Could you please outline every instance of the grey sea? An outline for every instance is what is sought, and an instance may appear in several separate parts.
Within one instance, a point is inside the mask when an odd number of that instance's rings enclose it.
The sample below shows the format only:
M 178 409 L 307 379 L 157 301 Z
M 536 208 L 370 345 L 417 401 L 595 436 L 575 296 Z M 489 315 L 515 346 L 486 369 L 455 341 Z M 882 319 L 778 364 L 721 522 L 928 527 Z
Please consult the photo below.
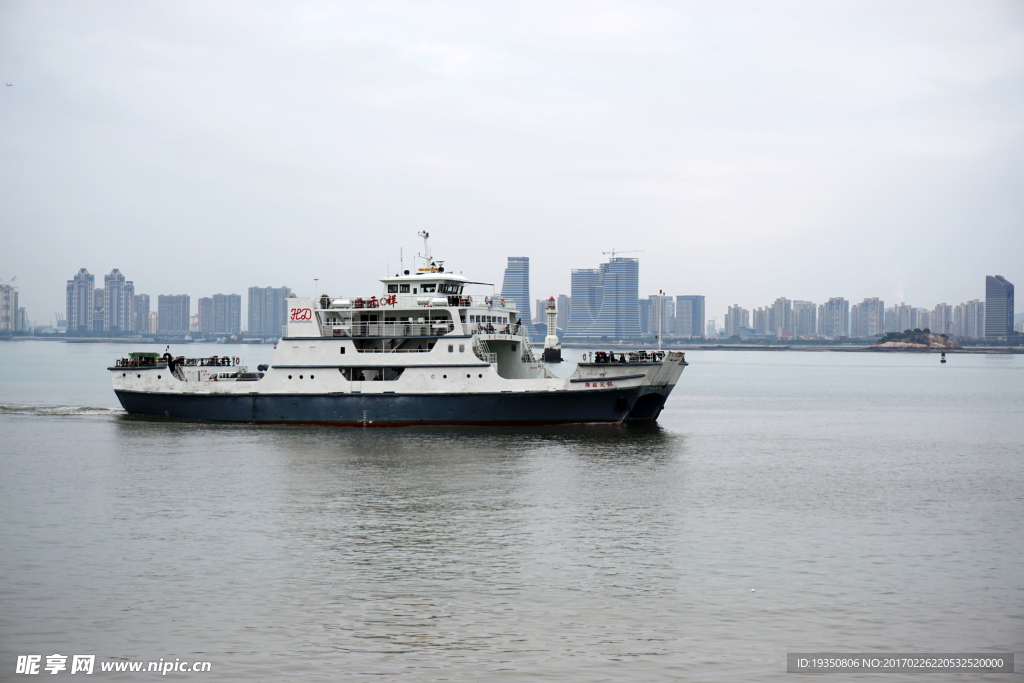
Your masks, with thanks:
M 782 681 L 801 676 L 786 673 L 786 652 L 1017 652 L 1024 649 L 1024 356 L 955 355 L 943 366 L 935 355 L 839 353 L 694 351 L 657 427 L 364 429 L 232 426 L 127 417 L 119 408 L 105 368 L 130 346 L 28 342 L 0 343 L 0 679 L 15 679 L 18 656 L 40 655 L 42 675 L 49 655 L 66 655 L 69 679 L 72 654 L 94 655 L 97 679 L 153 680 L 159 673 L 102 673 L 102 662 L 210 662 L 208 673 L 167 673 L 168 679 L 225 681 L 348 680 Z M 194 346 L 181 353 L 241 355 L 251 366 L 270 360 L 271 346 Z M 967 680 L 975 675 L 859 674 L 863 680 Z M 984 680 L 1020 680 L 1019 674 L 989 674 Z

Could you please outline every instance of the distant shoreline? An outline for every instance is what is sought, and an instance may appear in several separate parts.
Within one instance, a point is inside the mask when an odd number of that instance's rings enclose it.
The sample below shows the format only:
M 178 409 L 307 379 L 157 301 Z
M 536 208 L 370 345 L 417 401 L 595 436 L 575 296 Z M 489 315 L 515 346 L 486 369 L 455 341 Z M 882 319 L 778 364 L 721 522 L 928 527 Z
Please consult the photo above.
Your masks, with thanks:
M 852 346 L 837 345 L 833 346 L 750 345 L 734 344 L 673 344 L 664 346 L 662 350 L 679 350 L 683 351 L 704 350 L 749 351 L 797 351 L 820 352 L 866 352 L 888 354 L 923 354 L 927 353 L 968 354 L 1024 354 L 1024 347 L 970 347 L 958 349 L 889 349 L 877 348 L 872 345 Z M 563 343 L 561 348 L 584 349 L 605 348 L 613 350 L 657 349 L 657 345 L 649 344 L 605 343 L 587 344 Z

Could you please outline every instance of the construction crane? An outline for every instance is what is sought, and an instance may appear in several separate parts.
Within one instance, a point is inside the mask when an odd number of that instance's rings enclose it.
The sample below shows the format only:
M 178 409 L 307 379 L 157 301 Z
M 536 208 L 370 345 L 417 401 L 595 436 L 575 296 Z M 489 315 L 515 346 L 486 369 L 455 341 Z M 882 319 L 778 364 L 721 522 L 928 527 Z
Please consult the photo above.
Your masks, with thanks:
M 610 254 L 613 259 L 616 253 L 638 253 L 646 250 L 616 250 L 614 247 L 610 252 L 606 251 L 600 252 L 605 255 Z
M 4 280 L 0 279 L 0 285 L 5 286 L 14 286 L 14 282 L 16 281 L 17 277 L 17 275 L 9 280 Z

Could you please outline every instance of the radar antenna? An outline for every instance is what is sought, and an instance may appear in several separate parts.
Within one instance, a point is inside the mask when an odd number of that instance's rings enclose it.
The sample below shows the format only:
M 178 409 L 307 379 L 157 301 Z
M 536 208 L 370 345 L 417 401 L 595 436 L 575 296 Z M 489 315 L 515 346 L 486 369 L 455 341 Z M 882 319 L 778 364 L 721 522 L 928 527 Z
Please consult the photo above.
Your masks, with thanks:
M 425 231 L 420 231 L 416 234 L 423 239 L 424 243 L 424 248 L 423 253 L 418 254 L 419 257 L 424 259 L 430 265 L 432 258 L 428 242 L 429 232 Z
M 436 270 L 443 273 L 443 265 L 444 261 L 434 261 L 428 244 L 429 232 L 425 231 L 420 231 L 416 234 L 424 240 L 424 248 L 423 253 L 418 254 L 418 257 L 424 259 L 426 268 L 418 269 L 423 272 Z

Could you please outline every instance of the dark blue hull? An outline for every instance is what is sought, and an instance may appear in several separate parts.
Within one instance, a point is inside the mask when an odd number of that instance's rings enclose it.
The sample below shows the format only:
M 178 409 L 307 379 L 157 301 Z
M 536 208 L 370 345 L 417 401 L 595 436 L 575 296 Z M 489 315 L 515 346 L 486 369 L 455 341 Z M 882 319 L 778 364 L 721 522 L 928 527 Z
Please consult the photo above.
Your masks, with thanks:
M 664 406 L 669 387 L 645 387 L 587 391 L 479 394 L 261 394 L 229 395 L 152 393 L 116 390 L 119 401 L 129 414 L 224 422 L 240 422 L 260 424 L 297 424 L 372 427 L 424 425 L 531 425 L 602 422 L 654 422 Z

